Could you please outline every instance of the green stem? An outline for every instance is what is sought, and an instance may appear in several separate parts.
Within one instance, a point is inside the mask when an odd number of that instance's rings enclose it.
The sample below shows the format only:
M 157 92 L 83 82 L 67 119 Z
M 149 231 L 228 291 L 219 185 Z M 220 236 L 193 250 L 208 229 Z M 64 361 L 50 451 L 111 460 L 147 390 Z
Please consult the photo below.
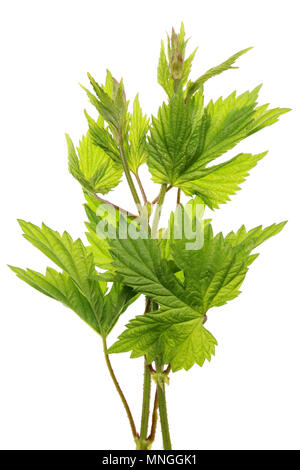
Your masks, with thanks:
M 141 420 L 140 437 L 140 441 L 147 441 L 148 426 L 150 409 L 151 387 L 151 373 L 148 366 L 145 357 L 144 364 L 144 375 L 143 394 L 142 415 Z M 151 310 L 152 306 L 152 302 L 150 298 L 146 298 L 146 305 L 144 314 L 147 314 Z
M 158 397 L 157 388 L 156 390 L 155 397 L 154 401 L 152 417 L 152 422 L 151 429 L 150 433 L 148 437 L 148 441 L 153 442 L 155 438 L 158 416 L 157 409 L 158 411 Z
M 144 364 L 144 376 L 143 395 L 142 416 L 141 420 L 140 437 L 141 440 L 147 440 L 148 428 L 149 417 L 150 409 L 151 385 L 151 373 L 145 359 Z
M 167 184 L 162 184 L 161 187 L 157 203 L 153 221 L 152 230 L 152 236 L 155 237 L 156 237 L 159 222 L 161 213 L 162 206 L 164 201 L 165 195 L 167 191 Z
M 166 400 L 165 387 L 165 383 L 163 382 L 157 385 L 158 403 L 160 418 L 163 443 L 164 450 L 172 450 L 169 428 L 167 412 Z M 159 374 L 163 372 L 163 367 L 156 362 L 156 370 Z
M 147 203 L 147 198 L 143 185 L 139 176 L 138 171 L 136 171 L 135 176 L 139 187 L 145 204 Z
M 107 367 L 116 389 L 120 397 L 126 412 L 130 425 L 132 434 L 134 439 L 136 439 L 139 437 L 137 432 L 132 414 L 126 399 L 122 390 L 118 382 L 112 367 L 107 350 L 107 346 L 106 339 L 102 337 L 103 341 L 103 346 L 105 359 Z
M 130 171 L 126 157 L 124 149 L 122 137 L 120 137 L 120 141 L 119 146 L 120 154 L 123 167 L 128 184 L 139 213 L 141 212 L 141 203 L 139 197 L 132 179 Z

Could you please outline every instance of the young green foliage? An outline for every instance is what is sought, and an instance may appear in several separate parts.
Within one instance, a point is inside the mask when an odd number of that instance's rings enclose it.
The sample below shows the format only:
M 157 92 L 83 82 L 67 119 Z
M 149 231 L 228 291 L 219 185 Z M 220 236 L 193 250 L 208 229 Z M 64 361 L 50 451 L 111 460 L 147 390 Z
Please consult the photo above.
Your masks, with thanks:
M 106 284 L 98 280 L 92 253 L 89 254 L 79 238 L 74 242 L 66 231 L 62 235 L 43 224 L 41 228 L 33 224 L 20 220 L 20 225 L 23 230 L 25 238 L 41 251 L 63 271 L 60 273 L 51 268 L 47 268 L 46 275 L 41 274 L 29 269 L 25 270 L 15 267 L 11 267 L 18 277 L 39 291 L 61 302 L 73 310 L 88 324 L 104 338 L 108 335 L 119 317 L 128 307 L 135 295 L 131 289 L 116 283 L 105 296 Z
M 251 255 L 251 251 L 264 241 L 282 230 L 284 223 L 265 228 L 258 227 L 246 233 L 244 226 L 235 234 L 231 234 L 225 238 L 220 233 L 214 237 L 211 225 L 206 226 L 203 247 L 198 250 L 186 251 L 185 240 L 173 240 L 171 247 L 173 260 L 183 273 L 183 282 L 178 279 L 170 266 L 161 254 L 159 242 L 155 240 L 111 240 L 111 253 L 115 261 L 115 265 L 122 278 L 137 291 L 151 297 L 160 306 L 160 310 L 145 316 L 138 316 L 128 324 L 128 328 L 120 337 L 118 342 L 110 348 L 109 352 L 124 352 L 132 350 L 132 358 L 146 355 L 149 363 L 160 357 L 163 363 L 170 363 L 173 371 L 183 368 L 188 369 L 195 363 L 203 365 L 205 359 L 210 360 L 217 340 L 202 326 L 207 312 L 210 308 L 223 305 L 237 296 L 250 264 L 257 255 Z
M 285 222 L 247 231 L 244 225 L 236 232 L 214 235 L 210 219 L 203 220 L 204 208 L 216 209 L 238 191 L 252 168 L 266 155 L 265 151 L 254 155 L 243 149 L 232 156 L 217 160 L 253 134 L 275 123 L 289 108 L 269 108 L 268 104 L 258 105 L 259 86 L 238 96 L 235 91 L 227 97 L 207 102 L 204 97 L 204 86 L 207 80 L 228 70 L 237 68 L 234 63 L 251 48 L 242 50 L 196 79 L 189 78 L 196 51 L 186 55 L 187 42 L 183 23 L 178 34 L 173 28 L 165 46 L 162 41 L 157 73 L 158 82 L 167 94 L 167 100 L 150 120 L 143 114 L 137 93 L 131 108 L 126 97 L 123 80 L 117 81 L 108 70 L 102 86 L 89 74 L 90 89 L 84 88 L 98 115 L 94 118 L 85 111 L 89 129 L 76 148 L 67 134 L 69 171 L 82 187 L 86 201 L 87 246 L 79 239 L 74 241 L 66 231 L 62 235 L 43 224 L 39 227 L 26 221 L 19 221 L 25 238 L 48 257 L 60 270 L 48 267 L 45 274 L 31 270 L 11 267 L 18 277 L 40 292 L 62 303 L 73 311 L 102 337 L 105 362 L 125 409 L 137 450 L 149 450 L 154 440 L 159 407 L 164 450 L 172 449 L 166 407 L 165 389 L 169 371 L 188 370 L 195 364 L 201 366 L 215 354 L 216 339 L 205 326 L 210 309 L 222 306 L 237 297 L 250 265 L 258 256 L 253 250 L 283 229 Z M 130 351 L 132 358 L 145 357 L 145 361 L 141 431 L 137 431 L 131 411 L 110 363 L 109 354 Z M 137 312 L 110 349 L 105 341 L 123 312 L 143 293 L 146 301 L 145 312 Z M 136 207 L 136 215 L 104 199 L 97 194 L 107 194 L 118 186 L 124 173 Z M 170 215 L 166 228 L 159 229 L 160 215 L 166 192 L 177 186 L 176 208 Z M 150 203 L 139 175 L 139 168 L 146 163 L 154 182 L 161 185 L 158 196 Z M 149 433 L 151 374 L 156 384 L 157 392 L 153 407 L 152 427 Z M 181 193 L 190 198 L 185 205 L 181 204 Z M 145 203 L 142 207 L 139 194 Z

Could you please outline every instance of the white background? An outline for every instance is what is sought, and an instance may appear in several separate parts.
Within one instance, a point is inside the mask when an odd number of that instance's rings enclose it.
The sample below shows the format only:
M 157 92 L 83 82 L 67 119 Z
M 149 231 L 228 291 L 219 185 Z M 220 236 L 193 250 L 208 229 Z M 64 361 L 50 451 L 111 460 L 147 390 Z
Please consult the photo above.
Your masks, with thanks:
M 165 94 L 156 82 L 156 70 L 161 40 L 173 25 L 178 29 L 183 19 L 190 42 L 190 50 L 199 45 L 192 72 L 193 79 L 242 48 L 256 46 L 239 60 L 240 69 L 227 72 L 211 80 L 205 88 L 206 99 L 227 95 L 235 89 L 242 92 L 264 82 L 259 103 L 270 102 L 273 106 L 292 107 L 293 111 L 281 117 L 280 122 L 243 142 L 234 151 L 260 152 L 269 149 L 269 154 L 252 172 L 239 194 L 213 214 L 214 231 L 236 229 L 244 222 L 248 228 L 289 219 L 288 225 L 282 233 L 261 247 L 261 255 L 252 266 L 239 297 L 226 306 L 210 312 L 207 325 L 219 342 L 215 357 L 202 368 L 195 366 L 188 372 L 182 371 L 171 376 L 171 384 L 167 391 L 171 433 L 174 449 L 299 449 L 300 346 L 299 275 L 299 69 L 299 14 L 297 1 L 160 1 L 11 1 L 1 3 L 0 21 L 1 47 L 1 185 L 1 310 L 0 341 L 1 354 L 0 447 L 6 449 L 132 449 L 133 444 L 124 412 L 105 368 L 100 341 L 96 334 L 68 309 L 35 291 L 20 281 L 6 267 L 7 263 L 43 271 L 49 263 L 45 257 L 23 239 L 16 221 L 17 217 L 39 224 L 43 221 L 58 231 L 68 230 L 73 237 L 85 237 L 83 199 L 79 185 L 68 173 L 64 133 L 68 131 L 76 143 L 88 127 L 82 109 L 92 110 L 78 82 L 87 85 L 87 70 L 101 83 L 108 67 L 117 78 L 123 75 L 128 98 L 132 100 L 138 91 L 144 111 L 149 115 L 156 112 Z M 112 356 L 112 361 L 139 424 L 143 360 L 129 360 L 129 354 Z M 143 310 L 141 300 L 125 314 L 109 340 L 110 345 L 129 319 Z M 134 208 L 126 187 L 123 183 L 112 195 L 112 201 L 122 200 L 123 207 Z M 150 195 L 155 197 L 157 191 L 151 184 L 146 185 Z M 174 206 L 174 195 L 168 194 L 169 208 Z M 162 448 L 159 437 L 153 448 Z

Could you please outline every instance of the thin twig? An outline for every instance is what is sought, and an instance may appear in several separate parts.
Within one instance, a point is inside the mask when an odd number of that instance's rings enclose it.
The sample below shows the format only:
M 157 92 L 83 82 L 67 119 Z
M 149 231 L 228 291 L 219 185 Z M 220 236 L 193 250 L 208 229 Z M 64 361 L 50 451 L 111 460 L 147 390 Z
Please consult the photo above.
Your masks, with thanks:
M 152 202 L 151 204 L 153 205 L 157 203 L 159 198 L 159 194 Z M 171 185 L 169 185 L 166 190 L 167 193 L 173 186 Z
M 179 187 L 177 191 L 177 197 L 176 204 L 177 206 L 181 203 L 180 202 L 181 191 Z
M 147 439 L 148 427 L 150 409 L 151 389 L 151 374 L 149 370 L 147 365 L 146 356 L 144 358 L 144 372 L 143 395 L 142 412 L 141 419 L 140 436 L 140 440 L 143 441 Z M 145 309 L 144 314 L 145 315 L 151 310 L 152 306 L 152 298 L 146 297 Z
M 135 174 L 136 179 L 140 190 L 145 204 L 147 203 L 147 197 L 141 181 L 138 173 L 138 170 Z
M 107 350 L 107 346 L 105 338 L 103 338 L 103 346 L 105 359 L 109 372 L 114 384 L 117 391 L 120 397 L 128 417 L 132 433 L 134 439 L 138 438 L 139 436 L 136 430 L 136 428 L 132 414 L 130 408 L 122 390 L 119 384 L 112 367 Z
M 150 433 L 147 439 L 148 441 L 153 442 L 155 438 L 157 424 L 158 418 L 158 395 L 157 390 L 156 390 L 153 408 L 152 417 L 152 421 Z
M 95 198 L 97 199 L 104 204 L 105 204 L 109 205 L 113 207 L 117 210 L 125 214 L 129 217 L 133 218 L 137 218 L 138 216 L 129 212 L 126 210 L 111 202 L 100 197 L 95 193 L 94 194 Z
M 148 364 L 148 367 L 151 373 L 151 374 L 155 374 L 156 372 L 152 365 L 153 364 Z

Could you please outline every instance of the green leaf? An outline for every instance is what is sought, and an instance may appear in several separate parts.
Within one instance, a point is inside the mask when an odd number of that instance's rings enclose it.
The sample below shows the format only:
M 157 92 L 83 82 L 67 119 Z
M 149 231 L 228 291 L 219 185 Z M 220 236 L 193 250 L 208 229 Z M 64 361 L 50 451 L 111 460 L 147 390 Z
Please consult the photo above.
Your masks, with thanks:
M 102 148 L 93 144 L 89 131 L 86 136 L 83 136 L 78 148 L 78 157 L 77 157 L 74 146 L 69 136 L 66 136 L 68 145 L 69 155 L 69 170 L 73 177 L 78 180 L 83 187 L 90 192 L 95 193 L 100 193 L 105 194 L 118 185 L 122 176 L 123 170 L 121 163 L 114 162 L 105 152 Z
M 226 236 L 225 241 L 233 246 L 241 245 L 242 244 L 246 244 L 250 242 L 254 243 L 254 248 L 255 248 L 268 239 L 273 236 L 279 233 L 283 229 L 287 222 L 287 220 L 278 224 L 273 224 L 263 229 L 262 226 L 255 227 L 248 232 L 243 224 L 236 233 L 232 231 Z
M 154 181 L 161 184 L 167 183 L 174 184 L 179 177 L 191 163 L 194 157 L 198 145 L 200 118 L 201 120 L 203 98 L 202 94 L 185 104 L 183 93 L 179 92 L 173 96 L 168 104 L 164 103 L 159 110 L 157 118 L 152 118 L 151 134 L 148 144 L 148 150 L 149 156 L 147 162 Z M 195 105 L 197 99 L 197 109 Z
M 238 52 L 222 63 L 217 66 L 210 69 L 196 80 L 194 83 L 190 81 L 187 87 L 187 96 L 188 98 L 194 94 L 207 80 L 215 76 L 220 74 L 225 71 L 231 69 L 235 69 L 239 67 L 233 67 L 233 65 L 237 59 L 247 52 L 253 48 L 251 47 L 246 49 L 245 49 Z
M 162 87 L 170 98 L 173 94 L 174 90 L 174 81 L 171 76 L 169 70 L 169 65 L 166 57 L 164 44 L 162 40 L 161 43 L 161 47 L 158 67 L 157 74 L 157 80 L 158 82 Z
M 158 359 L 166 363 L 170 363 L 173 372 L 183 369 L 187 370 L 191 368 L 195 363 L 202 367 L 205 360 L 211 361 L 211 356 L 215 354 L 215 347 L 218 343 L 213 336 L 203 325 L 203 320 L 195 315 L 188 316 L 180 311 L 151 314 L 137 317 L 127 325 L 128 329 L 119 337 L 119 341 L 109 348 L 109 353 L 126 352 L 132 350 L 131 358 L 142 357 L 146 353 L 148 363 Z
M 249 172 L 268 152 L 255 155 L 249 154 L 240 154 L 233 158 L 223 163 L 196 171 L 194 174 L 195 179 L 190 181 L 185 182 L 186 175 L 177 181 L 178 186 L 187 194 L 197 194 L 204 202 L 208 206 L 212 209 L 218 208 L 220 203 L 222 204 L 230 200 L 229 196 L 234 194 L 240 189 L 239 185 L 244 181 L 249 174 Z
M 29 269 L 25 270 L 19 268 L 11 267 L 18 277 L 39 291 L 61 302 L 73 310 L 101 336 L 106 337 L 113 328 L 119 317 L 136 298 L 137 294 L 130 288 L 117 283 L 113 284 L 109 292 L 104 295 L 107 289 L 105 282 L 99 281 L 93 260 L 93 255 L 88 253 L 80 240 L 73 241 L 67 231 L 60 235 L 43 224 L 41 228 L 27 222 L 19 221 L 24 233 L 24 237 L 28 240 L 63 270 L 61 274 L 51 268 L 47 268 L 46 276 Z
M 103 296 L 99 282 L 95 280 L 95 276 L 96 272 L 92 254 L 89 254 L 80 239 L 73 241 L 70 235 L 66 231 L 62 235 L 43 224 L 41 228 L 31 223 L 20 220 L 18 221 L 24 233 L 23 234 L 25 238 L 41 251 L 58 266 L 67 273 L 89 302 L 94 313 L 95 317 L 99 322 L 99 315 L 103 302 Z
M 132 358 L 146 355 L 148 363 L 158 358 L 165 363 L 171 363 L 173 371 L 183 368 L 188 369 L 195 363 L 202 365 L 205 359 L 210 360 L 216 341 L 203 325 L 206 312 L 212 307 L 220 306 L 233 299 L 240 293 L 239 289 L 244 279 L 250 264 L 257 255 L 251 255 L 251 251 L 260 243 L 281 230 L 285 224 L 277 224 L 262 230 L 260 226 L 245 234 L 243 227 L 234 237 L 232 233 L 226 238 L 220 233 L 214 237 L 211 226 L 206 226 L 203 248 L 195 250 L 187 250 L 185 240 L 174 240 L 172 244 L 173 258 L 180 271 L 184 272 L 180 280 L 176 276 L 169 262 L 162 258 L 159 241 L 155 240 L 111 240 L 111 251 L 118 273 L 126 279 L 126 283 L 138 291 L 148 295 L 160 305 L 160 311 L 137 317 L 129 323 L 117 342 L 110 348 L 109 353 L 132 351 Z
M 193 60 L 196 54 L 197 48 L 185 59 L 185 51 L 188 40 L 185 39 L 185 32 L 183 23 L 182 22 L 179 34 L 176 34 L 174 30 L 172 32 L 172 36 L 167 35 L 168 53 L 168 60 L 166 56 L 164 43 L 161 40 L 161 47 L 157 75 L 158 83 L 163 87 L 169 98 L 173 97 L 175 81 L 171 72 L 174 67 L 176 73 L 176 63 L 179 67 L 180 79 L 180 84 L 181 90 L 186 83 L 187 83 Z
M 132 172 L 136 174 L 139 167 L 146 161 L 147 155 L 145 146 L 146 142 L 146 135 L 148 131 L 149 125 L 149 121 L 146 116 L 142 114 L 142 112 L 139 101 L 138 95 L 136 95 L 133 105 L 133 112 L 131 117 L 131 121 L 129 133 L 129 146 L 128 163 L 130 168 Z
M 116 221 L 113 220 L 114 210 L 110 213 L 109 210 L 109 205 L 105 211 L 106 205 L 95 198 L 85 194 L 85 197 L 87 202 L 84 206 L 89 221 L 85 224 L 88 229 L 86 236 L 90 244 L 87 248 L 88 251 L 93 254 L 94 262 L 99 268 L 107 270 L 113 270 L 112 264 L 113 260 L 109 250 L 109 245 L 107 236 L 101 230 L 102 225 L 98 225 L 102 221 L 106 221 L 106 227 L 110 224 L 116 224 Z
M 97 123 L 85 112 L 86 117 L 88 121 L 90 134 L 93 144 L 100 147 L 114 162 L 120 165 L 121 159 L 117 144 L 115 140 L 111 135 L 108 130 L 99 124 L 99 119 Z
M 233 194 L 239 189 L 239 185 L 245 178 L 250 170 L 265 154 L 252 155 L 248 154 L 240 154 L 230 160 L 221 164 L 207 167 L 210 162 L 224 154 L 242 140 L 257 131 L 276 122 L 279 116 L 287 112 L 288 108 L 277 108 L 268 110 L 268 104 L 256 108 L 259 86 L 251 92 L 246 92 L 238 96 L 234 92 L 225 99 L 220 98 L 215 103 L 211 101 L 203 111 L 203 97 L 201 88 L 188 102 L 180 92 L 171 98 L 169 105 L 164 104 L 159 111 L 157 118 L 153 118 L 148 146 L 149 157 L 147 162 L 154 181 L 179 187 L 189 195 L 198 195 L 212 209 L 229 200 L 229 196 Z
M 108 280 L 116 279 L 115 269 L 112 264 L 113 260 L 109 250 L 109 239 L 116 237 L 118 223 L 120 219 L 120 212 L 110 204 L 100 200 L 90 195 L 85 193 L 86 203 L 84 206 L 89 221 L 85 224 L 88 229 L 86 233 L 87 238 L 90 244 L 87 248 L 88 252 L 93 254 L 95 265 L 102 269 L 111 271 L 106 275 L 111 278 Z M 127 223 L 132 222 L 132 218 L 128 216 L 127 219 Z
M 45 276 L 39 273 L 29 269 L 25 270 L 10 266 L 13 272 L 17 273 L 17 276 L 28 284 L 42 293 L 56 300 L 61 302 L 78 314 L 80 318 L 86 322 L 90 326 L 98 333 L 101 334 L 99 322 L 90 304 L 84 295 L 80 291 L 74 282 L 66 273 L 59 273 L 51 268 L 47 268 Z
M 104 298 L 104 302 L 101 323 L 102 335 L 106 337 L 110 333 L 117 322 L 120 316 L 137 298 L 139 294 L 134 293 L 133 289 L 129 287 L 116 282 L 114 282 L 108 294 Z

